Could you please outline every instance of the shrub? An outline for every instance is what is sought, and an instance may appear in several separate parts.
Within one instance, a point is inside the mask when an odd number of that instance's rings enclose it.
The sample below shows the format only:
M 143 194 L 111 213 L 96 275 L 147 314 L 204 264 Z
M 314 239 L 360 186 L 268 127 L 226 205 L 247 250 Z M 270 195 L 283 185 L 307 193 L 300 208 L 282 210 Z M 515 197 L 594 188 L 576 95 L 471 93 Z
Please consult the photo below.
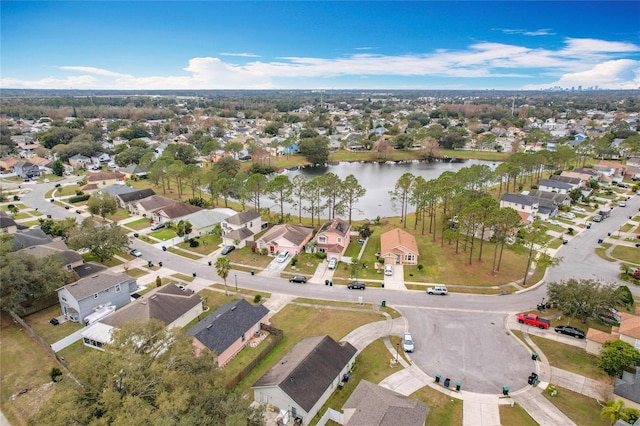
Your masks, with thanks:
M 20 199 L 18 195 L 14 195 L 13 198 L 14 201 L 19 201 Z
M 50 374 L 50 377 L 53 382 L 56 382 L 62 379 L 62 375 L 63 375 L 61 371 L 58 367 L 52 367 L 52 368 L 49 374 Z
M 161 287 L 162 285 L 162 280 L 160 276 L 157 276 L 155 282 L 157 287 Z
M 82 202 L 87 200 L 90 198 L 90 194 L 82 194 L 84 195 L 79 195 L 72 197 L 70 197 L 68 201 L 71 203 L 73 203 Z
M 325 260 L 327 256 L 325 252 L 316 252 L 315 255 L 317 258 Z
M 297 263 L 298 259 L 297 257 L 293 257 L 291 260 L 291 266 L 295 266 Z
M 200 242 L 192 238 L 189 241 L 189 246 L 194 248 L 199 246 L 200 244 Z
M 418 264 L 417 267 L 418 270 L 421 271 L 425 268 L 424 267 L 422 264 Z
M 265 256 L 269 253 L 268 252 L 267 248 L 264 248 L 260 250 L 260 254 L 264 256 Z
M 75 192 L 77 196 L 85 195 L 84 194 L 84 192 L 80 190 L 76 190 Z
M 254 303 L 257 304 L 261 302 L 261 300 L 262 296 L 260 294 L 256 294 L 254 297 Z

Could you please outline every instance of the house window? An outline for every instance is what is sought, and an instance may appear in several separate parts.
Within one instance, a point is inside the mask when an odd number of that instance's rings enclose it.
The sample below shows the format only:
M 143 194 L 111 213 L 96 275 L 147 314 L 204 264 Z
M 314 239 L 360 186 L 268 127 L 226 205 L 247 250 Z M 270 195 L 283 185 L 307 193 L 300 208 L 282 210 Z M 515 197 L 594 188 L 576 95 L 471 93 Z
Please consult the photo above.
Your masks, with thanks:
M 342 238 L 338 237 L 340 238 L 337 238 L 337 242 L 340 243 L 342 242 Z
M 409 261 L 413 261 L 415 260 L 415 256 L 412 254 L 407 254 L 405 257 L 406 260 Z
M 326 241 L 327 241 L 325 236 L 319 236 L 318 238 L 318 242 L 321 243 L 326 243 Z
M 253 227 L 253 223 L 251 222 L 249 222 L 249 228 L 252 228 Z
M 97 299 L 99 297 L 99 293 L 95 293 L 94 295 L 94 299 Z
M 121 290 L 121 286 L 120 284 L 116 284 L 115 286 L 115 290 L 116 292 L 120 292 Z
M 65 302 L 67 301 L 66 297 L 65 296 L 61 296 L 61 300 Z
M 70 272 L 72 269 L 71 265 L 69 264 L 66 265 L 66 270 Z

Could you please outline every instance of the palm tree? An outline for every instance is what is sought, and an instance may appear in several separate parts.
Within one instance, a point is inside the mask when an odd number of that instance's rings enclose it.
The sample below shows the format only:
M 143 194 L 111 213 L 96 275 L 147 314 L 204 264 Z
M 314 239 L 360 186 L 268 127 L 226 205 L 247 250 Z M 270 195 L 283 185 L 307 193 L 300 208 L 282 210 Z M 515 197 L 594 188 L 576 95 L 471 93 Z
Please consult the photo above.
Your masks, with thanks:
M 601 411 L 601 418 L 608 418 L 612 426 L 618 419 L 620 419 L 623 412 L 625 408 L 622 399 L 617 401 L 608 401 Z
M 227 285 L 226 280 L 229 275 L 230 269 L 230 262 L 228 258 L 224 257 L 219 257 L 216 261 L 215 265 L 217 274 L 224 280 L 225 290 L 225 295 L 229 296 L 228 295 Z
M 632 272 L 632 268 L 629 264 L 623 263 L 620 266 L 620 270 L 623 277 L 625 277 L 630 276 Z

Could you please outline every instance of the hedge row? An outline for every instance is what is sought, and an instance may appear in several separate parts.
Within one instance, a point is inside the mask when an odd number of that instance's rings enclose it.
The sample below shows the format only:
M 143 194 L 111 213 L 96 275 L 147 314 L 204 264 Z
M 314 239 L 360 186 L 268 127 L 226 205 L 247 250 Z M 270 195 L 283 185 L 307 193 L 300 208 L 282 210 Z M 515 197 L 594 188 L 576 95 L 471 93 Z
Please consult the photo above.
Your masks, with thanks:
M 71 203 L 75 203 L 85 201 L 89 199 L 90 198 L 90 194 L 86 194 L 82 195 L 79 195 L 71 197 L 67 200 Z

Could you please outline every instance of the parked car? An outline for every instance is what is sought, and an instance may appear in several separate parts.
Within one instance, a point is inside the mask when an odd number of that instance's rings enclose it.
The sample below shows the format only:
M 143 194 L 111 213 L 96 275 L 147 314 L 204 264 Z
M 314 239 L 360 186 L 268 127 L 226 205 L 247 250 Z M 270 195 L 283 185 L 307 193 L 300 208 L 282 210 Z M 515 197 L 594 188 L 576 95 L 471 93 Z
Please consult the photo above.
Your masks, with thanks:
M 548 220 L 548 223 L 552 225 L 560 226 L 562 224 L 559 221 L 555 220 Z
M 291 277 L 289 280 L 290 283 L 306 283 L 307 281 L 306 277 L 305 276 L 301 276 L 298 275 Z
M 157 224 L 152 226 L 151 229 L 153 231 L 159 230 L 160 229 L 165 228 L 165 225 L 161 223 L 159 223 Z
M 412 338 L 412 336 L 409 332 L 405 332 L 403 336 L 403 350 L 406 352 L 414 352 L 414 342 Z
M 393 274 L 393 266 L 390 264 L 386 264 L 384 268 L 384 275 L 387 276 L 392 276 Z
M 447 295 L 448 293 L 446 286 L 434 286 L 436 287 L 431 287 L 427 289 L 427 293 L 430 295 Z
M 575 327 L 569 326 L 558 326 L 556 327 L 555 328 L 555 332 L 560 334 L 564 334 L 572 337 L 581 339 L 585 338 L 585 332 Z
M 598 214 L 599 215 L 595 215 L 592 220 L 594 221 L 592 222 L 600 222 L 604 219 L 603 218 L 602 216 Z
M 139 250 L 133 249 L 128 253 L 136 257 L 141 257 L 142 255 L 142 254 Z
M 277 255 L 276 258 L 276 262 L 281 263 L 285 262 L 287 259 L 289 255 L 289 252 L 285 250 Z
M 358 281 L 354 281 L 356 282 L 349 283 L 347 286 L 348 289 L 353 289 L 364 290 L 366 286 L 364 282 Z
M 573 205 L 572 210 L 579 212 L 584 212 L 587 211 L 583 208 L 579 206 L 574 206 Z
M 618 204 L 618 206 L 622 207 L 626 207 L 627 203 L 626 205 L 626 201 L 619 201 Z
M 571 212 L 564 212 L 560 214 L 560 217 L 567 219 L 575 219 L 575 214 Z
M 234 250 L 235 250 L 235 246 L 231 245 L 228 245 L 223 248 L 221 252 L 222 255 L 226 255 L 230 253 Z
M 621 188 L 628 188 L 630 187 L 626 184 L 621 182 L 622 183 L 618 183 L 617 186 Z
M 75 213 L 80 214 L 82 213 L 80 209 L 76 209 L 75 212 Z
M 61 184 L 60 183 L 56 183 L 54 186 L 57 188 L 61 186 Z
M 334 270 L 337 266 L 337 259 L 335 258 L 331 258 L 329 261 L 328 265 L 328 269 L 330 270 Z

